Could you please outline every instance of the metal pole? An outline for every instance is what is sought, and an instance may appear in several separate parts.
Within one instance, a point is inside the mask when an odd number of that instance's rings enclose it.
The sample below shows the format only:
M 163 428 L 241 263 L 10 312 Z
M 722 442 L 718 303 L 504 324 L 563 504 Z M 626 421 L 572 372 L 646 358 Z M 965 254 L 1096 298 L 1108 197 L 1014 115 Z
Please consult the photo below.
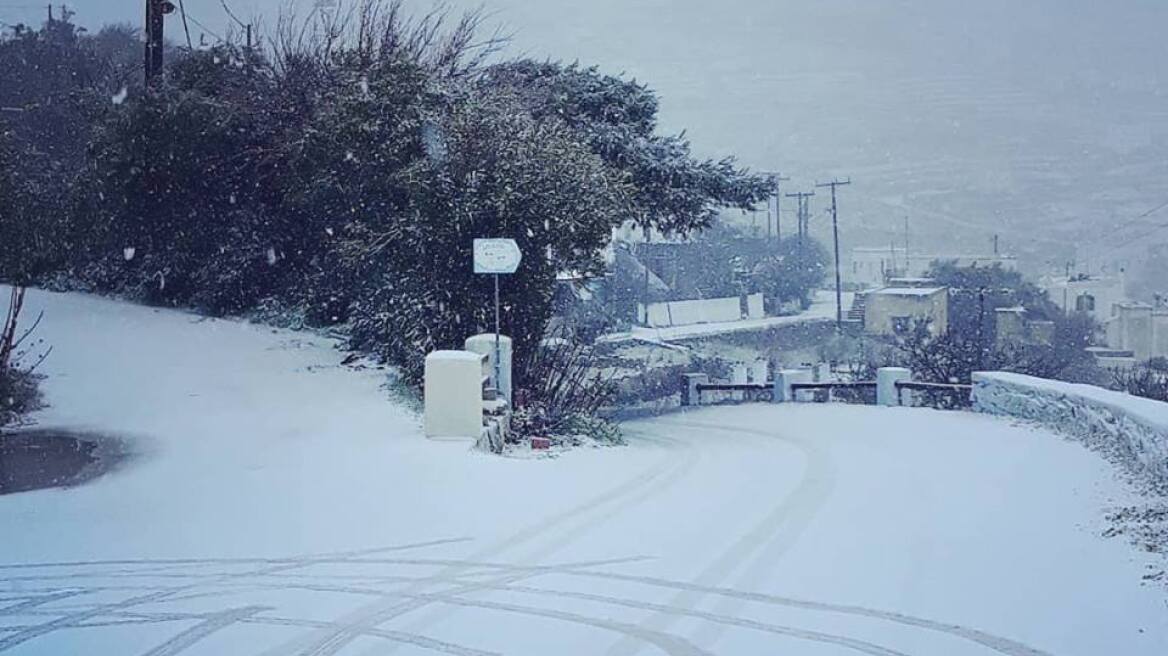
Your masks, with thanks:
M 495 381 L 496 394 L 501 394 L 501 359 L 500 316 L 500 294 L 499 275 L 495 273 L 494 278 L 495 319 L 495 355 L 494 359 Z

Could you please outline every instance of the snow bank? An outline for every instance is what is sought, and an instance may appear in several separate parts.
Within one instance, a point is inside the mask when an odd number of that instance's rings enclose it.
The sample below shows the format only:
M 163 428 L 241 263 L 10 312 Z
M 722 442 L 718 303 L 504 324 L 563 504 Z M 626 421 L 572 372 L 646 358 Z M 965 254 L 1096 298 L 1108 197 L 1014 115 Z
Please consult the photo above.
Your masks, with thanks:
M 974 374 L 973 404 L 975 411 L 991 414 L 1014 416 L 1039 422 L 1045 426 L 1080 439 L 1117 457 L 1134 472 L 1148 476 L 1158 484 L 1168 485 L 1168 404 L 1088 385 L 1066 383 L 1016 374 L 995 372 Z

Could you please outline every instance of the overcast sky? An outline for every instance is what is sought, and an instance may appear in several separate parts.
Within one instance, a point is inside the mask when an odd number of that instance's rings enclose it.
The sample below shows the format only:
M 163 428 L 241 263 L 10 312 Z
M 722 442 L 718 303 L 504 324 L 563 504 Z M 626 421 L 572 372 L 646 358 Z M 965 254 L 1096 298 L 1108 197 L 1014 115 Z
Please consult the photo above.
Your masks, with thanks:
M 648 82 L 662 97 L 662 128 L 687 131 L 704 156 L 734 154 L 751 167 L 789 171 L 797 188 L 834 175 L 853 176 L 857 184 L 848 191 L 848 237 L 854 245 L 888 244 L 909 216 L 920 240 L 953 250 L 983 251 L 998 232 L 1009 249 L 1053 260 L 1057 249 L 1079 250 L 1079 258 L 1102 261 L 1130 248 L 1124 233 L 1165 217 L 1151 216 L 1128 226 L 1131 217 L 1168 200 L 1167 46 L 1161 32 L 1168 19 L 1168 3 L 1161 0 L 748 0 L 484 0 L 483 5 L 515 35 L 512 53 L 586 62 Z M 142 0 L 74 0 L 78 22 L 91 26 L 110 21 L 141 22 Z M 184 0 L 189 16 L 219 34 L 230 24 L 218 0 Z M 241 18 L 274 17 L 283 0 L 228 0 Z M 0 0 L 0 21 L 33 20 L 45 13 L 27 0 Z M 168 35 L 177 39 L 182 27 L 176 15 L 168 20 Z M 476 7 L 480 0 L 452 0 L 454 7 Z

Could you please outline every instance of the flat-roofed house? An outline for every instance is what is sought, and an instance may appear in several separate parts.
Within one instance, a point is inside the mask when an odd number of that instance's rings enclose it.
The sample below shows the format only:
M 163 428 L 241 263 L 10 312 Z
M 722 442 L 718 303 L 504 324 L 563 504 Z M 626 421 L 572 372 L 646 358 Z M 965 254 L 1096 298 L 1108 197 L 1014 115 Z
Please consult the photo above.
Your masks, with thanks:
M 920 320 L 928 320 L 931 332 L 938 335 L 948 329 L 948 288 L 935 287 L 888 287 L 870 292 L 866 296 L 864 312 L 864 329 L 866 333 L 877 335 L 892 335 L 911 329 L 914 323 Z

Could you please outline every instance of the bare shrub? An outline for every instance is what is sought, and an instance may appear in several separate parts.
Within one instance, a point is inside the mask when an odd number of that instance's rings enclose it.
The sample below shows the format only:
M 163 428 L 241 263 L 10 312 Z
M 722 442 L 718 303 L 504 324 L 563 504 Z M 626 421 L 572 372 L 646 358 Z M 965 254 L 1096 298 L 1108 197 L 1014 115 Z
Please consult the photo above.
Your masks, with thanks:
M 561 334 L 544 341 L 527 359 L 522 368 L 522 386 L 516 397 L 516 409 L 512 424 L 513 432 L 519 436 L 562 436 L 569 437 L 582 434 L 605 441 L 619 441 L 619 432 L 611 423 L 597 418 L 600 409 L 610 404 L 616 392 L 612 377 L 598 369 L 598 355 L 594 346 L 566 339 Z
M 40 398 L 35 370 L 48 355 L 50 348 L 34 356 L 32 352 L 39 342 L 27 342 L 43 318 L 43 311 L 29 327 L 22 330 L 19 326 L 19 320 L 24 304 L 26 289 L 20 286 L 10 287 L 7 309 L 0 333 L 0 427 L 13 422 L 25 414 L 40 407 Z

